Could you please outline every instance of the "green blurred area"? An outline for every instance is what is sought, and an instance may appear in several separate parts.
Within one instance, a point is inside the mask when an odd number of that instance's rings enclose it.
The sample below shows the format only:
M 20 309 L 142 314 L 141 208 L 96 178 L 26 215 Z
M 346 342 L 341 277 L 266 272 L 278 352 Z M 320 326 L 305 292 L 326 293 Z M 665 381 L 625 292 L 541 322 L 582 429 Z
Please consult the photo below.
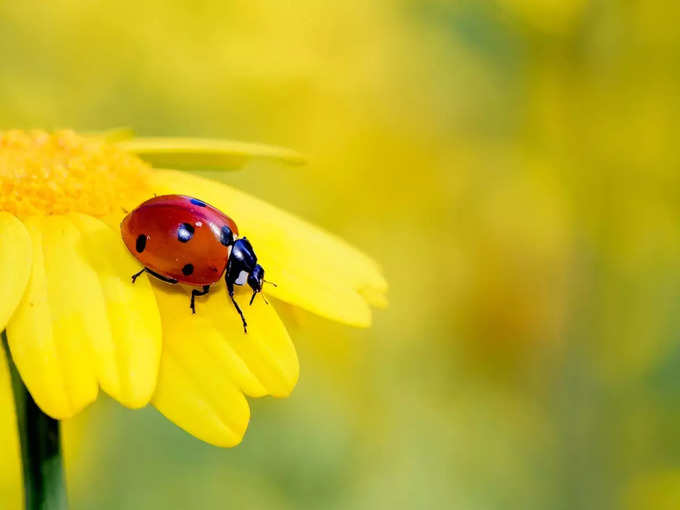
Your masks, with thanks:
M 89 130 L 131 125 L 139 134 L 223 137 L 289 146 L 310 156 L 308 166 L 291 168 L 259 163 L 230 174 L 211 174 L 341 234 L 381 262 L 391 284 L 389 309 L 377 312 L 372 330 L 352 330 L 280 305 L 299 351 L 302 378 L 290 399 L 252 401 L 253 417 L 243 444 L 231 450 L 215 449 L 187 435 L 151 409 L 131 412 L 104 398 L 65 427 L 70 498 L 74 509 L 233 508 L 445 508 L 468 509 L 677 508 L 680 504 L 680 258 L 679 197 L 680 37 L 676 22 L 680 7 L 668 2 L 571 0 L 268 2 L 262 1 L 92 2 L 57 0 L 0 3 L 0 126 Z

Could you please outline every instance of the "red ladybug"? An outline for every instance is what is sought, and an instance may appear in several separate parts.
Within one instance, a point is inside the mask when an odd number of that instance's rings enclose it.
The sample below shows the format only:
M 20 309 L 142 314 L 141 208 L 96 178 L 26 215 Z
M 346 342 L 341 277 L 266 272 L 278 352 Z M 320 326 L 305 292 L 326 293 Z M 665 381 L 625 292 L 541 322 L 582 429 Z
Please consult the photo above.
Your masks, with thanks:
M 120 226 L 123 240 L 128 249 L 145 267 L 132 276 L 133 283 L 144 271 L 163 281 L 171 284 L 182 283 L 194 286 L 201 286 L 203 290 L 193 289 L 190 304 L 191 311 L 195 314 L 195 297 L 207 294 L 211 285 L 219 280 L 224 272 L 229 295 L 243 322 L 244 331 L 247 331 L 247 324 L 242 312 L 234 297 L 234 285 L 243 285 L 247 282 L 253 290 L 251 305 L 257 293 L 261 292 L 264 279 L 264 269 L 257 262 L 257 258 L 251 245 L 245 237 L 238 239 L 238 228 L 232 219 L 216 208 L 198 199 L 181 195 L 166 195 L 155 197 L 144 202 L 126 216 Z

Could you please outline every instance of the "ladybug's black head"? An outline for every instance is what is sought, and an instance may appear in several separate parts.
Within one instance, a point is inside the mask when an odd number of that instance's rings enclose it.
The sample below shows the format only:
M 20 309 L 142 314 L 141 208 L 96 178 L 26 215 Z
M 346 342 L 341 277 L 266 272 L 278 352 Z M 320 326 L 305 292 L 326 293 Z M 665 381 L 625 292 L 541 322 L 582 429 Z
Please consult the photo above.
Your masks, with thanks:
M 249 285 L 253 290 L 253 295 L 251 299 L 251 304 L 254 299 L 255 295 L 262 290 L 262 285 L 264 281 L 264 269 L 260 264 L 256 264 L 253 270 L 249 275 L 247 281 Z

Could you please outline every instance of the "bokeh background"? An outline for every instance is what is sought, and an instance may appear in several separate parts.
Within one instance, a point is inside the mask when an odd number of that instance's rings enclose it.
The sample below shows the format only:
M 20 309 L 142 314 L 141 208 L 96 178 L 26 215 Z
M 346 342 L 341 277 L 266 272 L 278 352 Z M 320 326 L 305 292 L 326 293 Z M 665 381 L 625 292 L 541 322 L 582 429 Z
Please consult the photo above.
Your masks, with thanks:
M 229 451 L 208 446 L 179 430 L 151 408 L 132 412 L 104 398 L 64 427 L 69 495 L 73 509 L 203 508 L 304 509 L 452 508 L 467 509 L 679 508 L 680 499 L 680 153 L 677 142 L 680 114 L 680 8 L 673 3 L 649 0 L 345 0 L 341 2 L 230 0 L 84 2 L 83 0 L 0 2 L 0 126 L 95 130 L 128 125 L 140 134 L 222 137 L 290 146 L 309 155 L 308 166 L 291 168 L 261 162 L 234 173 L 214 175 L 341 234 L 381 262 L 391 284 L 389 309 L 376 313 L 372 330 L 353 330 L 292 310 L 284 311 L 301 359 L 301 379 L 291 399 L 252 401 L 253 417 L 243 444 Z M 10 508 L 17 503 L 11 473 L 0 480 L 0 494 Z

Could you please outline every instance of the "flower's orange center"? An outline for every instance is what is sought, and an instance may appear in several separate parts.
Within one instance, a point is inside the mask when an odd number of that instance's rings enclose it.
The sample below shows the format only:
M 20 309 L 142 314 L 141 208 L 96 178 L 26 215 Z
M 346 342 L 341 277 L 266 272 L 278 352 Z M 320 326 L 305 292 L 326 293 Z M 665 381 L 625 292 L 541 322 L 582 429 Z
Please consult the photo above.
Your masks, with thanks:
M 61 214 L 69 212 L 79 212 L 99 217 L 117 212 L 122 206 L 148 189 L 149 166 L 135 156 L 99 139 L 82 137 L 70 131 L 62 131 L 51 134 L 41 131 L 14 131 L 0 132 L 0 210 L 10 212 L 20 217 L 41 214 Z

